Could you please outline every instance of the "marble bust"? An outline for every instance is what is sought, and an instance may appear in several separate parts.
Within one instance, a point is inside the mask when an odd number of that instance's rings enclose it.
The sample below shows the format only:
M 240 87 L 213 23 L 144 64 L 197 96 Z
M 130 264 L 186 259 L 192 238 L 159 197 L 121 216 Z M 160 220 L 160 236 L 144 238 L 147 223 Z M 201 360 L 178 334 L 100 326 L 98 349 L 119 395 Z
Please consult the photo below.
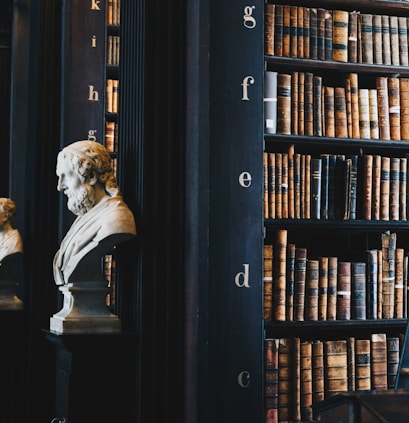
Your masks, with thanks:
M 12 224 L 16 211 L 16 206 L 12 199 L 6 198 L 0 198 L 0 309 L 21 309 L 23 305 L 21 301 L 15 294 L 15 288 L 17 284 L 13 274 L 14 267 L 18 261 L 23 257 L 23 244 L 22 239 L 18 230 L 13 228 Z
M 87 291 L 89 296 L 89 290 L 106 288 L 106 282 L 101 270 L 101 261 L 104 255 L 117 245 L 131 239 L 136 236 L 136 227 L 133 214 L 124 201 L 112 169 L 112 161 L 108 151 L 103 145 L 97 142 L 85 140 L 75 142 L 63 148 L 59 153 L 57 159 L 56 173 L 58 178 L 57 190 L 64 193 L 67 197 L 67 205 L 69 210 L 77 216 L 62 241 L 53 261 L 54 280 L 56 284 L 67 289 L 60 289 L 67 297 L 64 301 L 64 309 L 53 317 L 65 319 L 92 316 L 101 317 L 102 305 L 96 306 L 94 300 L 89 300 L 87 304 L 79 304 L 81 292 Z M 75 294 L 77 308 L 75 311 Z M 84 311 L 79 310 L 80 305 Z

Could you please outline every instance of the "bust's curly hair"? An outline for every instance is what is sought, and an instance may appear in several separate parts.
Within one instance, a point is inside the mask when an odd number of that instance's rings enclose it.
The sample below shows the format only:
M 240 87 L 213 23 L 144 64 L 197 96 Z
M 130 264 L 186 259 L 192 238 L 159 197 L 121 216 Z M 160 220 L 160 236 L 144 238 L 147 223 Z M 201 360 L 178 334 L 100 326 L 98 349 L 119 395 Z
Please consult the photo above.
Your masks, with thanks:
M 1 213 L 11 222 L 13 221 L 16 211 L 16 206 L 13 200 L 12 200 L 8 198 L 0 198 L 0 213 Z
M 58 159 L 63 158 L 70 158 L 74 170 L 75 170 L 84 178 L 90 177 L 94 172 L 98 179 L 105 187 L 105 191 L 111 196 L 121 196 L 120 190 L 113 172 L 112 164 L 112 160 L 108 151 L 102 144 L 94 141 L 83 140 L 75 142 L 63 148 L 58 155 Z

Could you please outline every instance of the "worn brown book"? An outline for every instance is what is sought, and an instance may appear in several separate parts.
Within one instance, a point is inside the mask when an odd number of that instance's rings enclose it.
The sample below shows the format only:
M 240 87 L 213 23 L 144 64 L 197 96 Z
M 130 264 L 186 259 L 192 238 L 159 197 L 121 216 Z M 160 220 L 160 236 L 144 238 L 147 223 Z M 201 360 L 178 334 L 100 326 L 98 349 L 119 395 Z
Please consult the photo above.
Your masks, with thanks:
M 312 359 L 312 341 L 305 341 L 301 342 L 300 349 L 301 353 L 300 358 L 300 369 L 301 391 L 301 417 L 303 421 L 310 421 L 312 418 L 313 390 L 313 382 Z
M 391 48 L 390 39 L 389 20 L 389 16 L 387 15 L 382 15 L 382 50 L 383 64 L 386 65 L 391 65 Z
M 343 339 L 341 340 L 328 340 L 324 342 L 324 356 L 325 378 L 325 398 L 329 398 L 340 393 L 348 391 L 348 369 L 347 346 L 347 341 Z
M 372 177 L 372 220 L 380 220 L 380 206 L 381 184 L 381 163 L 382 159 L 379 154 L 373 154 Z
M 299 6 L 297 6 L 297 57 L 300 58 L 304 58 L 304 12 L 303 7 Z
M 294 211 L 295 204 L 294 200 L 295 194 L 295 190 L 294 167 L 294 145 L 290 145 L 288 149 L 288 218 L 293 219 L 295 216 L 295 209 Z
M 113 113 L 113 79 L 108 78 L 106 81 L 106 112 L 109 113 Z
M 359 92 L 358 83 L 358 73 L 351 73 L 347 76 L 350 82 L 351 100 L 352 129 L 352 138 L 360 138 L 359 117 L 359 107 L 358 90 Z
M 399 78 L 400 88 L 400 97 L 401 131 L 401 140 L 409 140 L 409 78 L 405 77 Z
M 356 378 L 355 370 L 356 366 L 355 359 L 355 337 L 348 337 L 347 340 L 347 349 L 348 371 L 348 391 L 355 391 L 356 385 L 355 376 Z
M 378 97 L 376 89 L 368 89 L 369 115 L 370 137 L 372 139 L 379 139 L 379 134 L 378 111 Z
M 275 219 L 282 219 L 282 153 L 275 153 Z
M 304 247 L 297 247 L 296 250 L 295 262 L 294 287 L 294 321 L 304 321 L 305 294 L 306 273 L 307 259 L 307 249 Z
M 407 206 L 407 157 L 400 157 L 400 163 L 399 186 L 399 220 L 403 221 L 407 220 L 406 206 Z
M 325 60 L 325 20 L 326 10 L 323 8 L 317 8 L 317 59 L 320 60 Z
M 268 202 L 268 153 L 264 151 L 263 156 L 263 213 L 264 219 L 268 219 L 269 217 Z
M 310 321 L 314 321 L 318 320 L 318 305 L 319 277 L 319 260 L 308 259 L 306 265 L 307 265 L 306 270 L 305 293 L 305 304 L 304 319 Z
M 389 212 L 390 206 L 390 161 L 391 163 L 390 157 L 382 156 L 381 161 L 381 169 L 380 192 L 380 220 L 388 221 L 390 216 Z
M 408 56 L 408 39 L 407 34 L 408 30 L 407 23 L 407 18 L 405 17 L 399 16 L 397 17 L 398 21 L 399 46 L 399 61 L 401 66 L 407 66 L 409 65 Z
M 295 262 L 296 246 L 293 242 L 288 244 L 287 258 L 286 281 L 287 279 L 286 290 L 286 321 L 294 321 L 294 299 L 295 277 Z
M 313 85 L 313 73 L 309 72 L 305 72 L 304 91 L 304 135 L 314 135 L 314 131 L 313 124 L 314 121 L 313 116 L 314 112 L 313 111 L 314 104 Z
M 305 107 L 304 103 L 305 93 L 305 73 L 303 72 L 298 72 L 298 134 L 300 135 L 304 135 L 305 131 L 304 118 L 305 120 Z
M 395 274 L 394 297 L 394 318 L 400 319 L 404 317 L 403 311 L 404 299 L 403 301 L 404 293 L 404 248 L 395 248 Z
M 401 140 L 400 123 L 400 103 L 399 82 L 399 78 L 390 76 L 392 77 L 388 77 L 388 90 L 389 112 L 390 136 L 392 140 Z
M 368 13 L 360 13 L 361 25 L 361 31 L 362 53 L 362 63 L 373 64 L 373 38 L 372 21 L 373 15 Z
M 264 34 L 264 47 L 266 55 L 274 55 L 274 49 L 275 41 L 274 37 L 275 29 L 275 4 L 267 3 L 265 5 L 265 12 L 264 19 L 265 17 Z
M 115 150 L 115 122 L 113 121 L 106 121 L 105 126 L 105 146 L 109 152 L 114 152 Z
M 346 106 L 345 87 L 335 87 L 334 94 L 335 119 L 335 136 L 338 138 L 348 138 L 347 121 Z
M 282 56 L 285 57 L 290 57 L 290 41 L 291 37 L 290 35 L 291 21 L 291 9 L 289 5 L 283 5 L 283 43 Z
M 273 276 L 274 280 L 273 287 L 273 300 L 274 320 L 279 321 L 285 321 L 286 313 L 286 279 L 287 257 L 287 230 L 281 229 L 276 232 L 276 239 L 274 247 L 275 258 L 274 261 L 274 271 Z
M 291 132 L 294 136 L 298 134 L 298 125 L 299 118 L 298 111 L 299 91 L 298 93 L 299 81 L 299 75 L 298 71 L 291 72 Z
M 291 134 L 291 74 L 285 74 L 279 73 L 277 77 L 277 134 Z
M 382 233 L 382 317 L 386 319 L 392 319 L 394 316 L 394 306 L 395 302 L 394 298 L 395 290 L 395 261 L 396 239 L 396 233 L 384 232 L 386 233 Z
M 318 303 L 318 320 L 327 320 L 328 298 L 328 257 L 319 257 L 319 280 Z
M 350 320 L 351 316 L 351 262 L 343 261 L 338 261 L 338 267 L 337 296 L 337 320 Z
M 398 370 L 400 357 L 399 356 L 400 350 L 400 346 L 399 337 L 387 337 L 387 383 L 389 389 L 394 389 L 395 385 L 396 378 Z
M 357 391 L 370 390 L 371 388 L 371 343 L 369 339 L 355 339 L 355 388 Z
M 398 20 L 397 16 L 391 15 L 389 18 L 390 41 L 391 45 L 391 64 L 395 66 L 400 66 L 399 44 L 398 21 Z
M 293 375 L 292 386 L 293 390 L 292 401 L 292 417 L 294 421 L 301 421 L 301 346 L 301 342 L 299 337 L 295 337 L 293 340 L 293 370 L 292 377 Z
M 387 345 L 386 336 L 383 332 L 378 334 L 372 334 L 371 337 L 371 388 L 374 389 L 383 390 L 387 389 Z
M 112 113 L 118 113 L 119 95 L 119 80 L 115 79 L 113 79 L 112 82 Z
M 336 320 L 337 314 L 337 291 L 338 269 L 338 257 L 332 256 L 328 258 L 328 277 L 327 300 L 327 320 Z
M 397 157 L 390 157 L 390 184 L 389 191 L 390 189 L 389 212 L 389 220 L 399 220 L 399 203 L 400 183 L 399 179 L 400 173 L 400 159 Z
M 313 136 L 323 136 L 322 113 L 322 77 L 315 75 L 313 77 Z
M 275 153 L 268 153 L 268 196 L 269 218 L 274 220 L 276 216 L 275 209 L 275 199 L 276 195 L 275 190 L 276 192 L 275 182 L 276 178 L 275 161 Z
M 263 262 L 263 293 L 264 315 L 264 321 L 272 321 L 273 299 L 273 245 L 266 244 L 264 245 Z
M 325 395 L 324 374 L 324 345 L 322 341 L 318 340 L 314 340 L 312 344 L 312 393 L 313 405 L 320 401 L 324 400 Z
M 378 256 L 377 263 L 378 261 L 378 278 L 377 276 L 378 282 L 378 309 L 377 318 L 382 320 L 383 316 L 383 253 L 382 248 L 381 248 L 377 250 Z
M 366 262 L 352 262 L 351 265 L 351 315 L 352 319 L 359 320 L 366 320 Z
M 372 22 L 373 40 L 373 47 L 374 51 L 373 56 L 373 63 L 376 64 L 382 64 L 383 62 L 382 51 L 382 19 L 381 15 L 375 14 L 374 13 Z
M 347 62 L 348 60 L 348 28 L 349 14 L 347 11 L 339 10 L 333 10 L 333 41 L 332 45 L 333 57 L 332 55 L 334 61 Z
M 274 55 L 277 56 L 283 56 L 283 20 L 284 18 L 283 5 L 279 4 L 275 5 L 275 12 L 274 35 Z
M 388 86 L 388 77 L 381 76 L 376 78 L 376 86 L 378 94 L 378 115 L 379 135 L 380 139 L 386 140 L 390 140 L 391 138 L 390 130 L 389 111 Z
M 363 184 L 362 182 L 363 190 L 363 208 L 362 213 L 363 219 L 367 220 L 371 220 L 372 214 L 372 206 L 373 192 L 372 188 L 373 178 L 373 154 L 365 154 L 363 157 Z
M 358 92 L 359 114 L 360 138 L 367 139 L 371 138 L 370 131 L 370 125 L 369 102 L 369 90 L 362 88 Z
M 299 153 L 295 153 L 294 156 L 294 218 L 296 219 L 300 219 L 301 217 L 301 207 L 300 203 L 301 199 L 301 154 Z
M 310 35 L 310 59 L 317 59 L 317 8 L 313 7 L 310 7 L 310 27 L 309 31 Z
M 278 367 L 278 413 L 279 421 L 287 421 L 292 420 L 293 398 L 293 338 L 282 338 L 279 340 Z
M 348 37 L 348 62 L 353 63 L 357 63 L 357 54 L 358 34 L 358 26 L 357 22 L 359 14 L 359 12 L 355 11 L 351 11 L 349 14 Z
M 303 49 L 304 47 L 303 56 L 304 58 L 309 59 L 310 57 L 310 8 L 308 7 L 303 7 L 303 35 L 304 33 L 303 42 Z
M 275 338 L 269 338 L 264 340 L 264 371 L 265 413 L 265 423 L 278 423 L 278 372 L 279 368 L 278 355 L 279 340 Z
M 345 92 L 346 106 L 347 126 L 347 134 L 348 138 L 352 138 L 352 111 L 351 90 L 351 82 L 349 78 L 345 78 Z
M 333 32 L 333 11 L 331 10 L 326 10 L 325 13 L 325 60 L 328 61 L 334 60 L 332 58 Z
M 328 86 L 324 86 L 324 105 L 325 127 L 325 137 L 335 137 L 335 126 L 334 93 L 334 87 Z
M 282 153 L 282 179 L 281 188 L 282 210 L 282 218 L 287 219 L 288 217 L 288 153 Z

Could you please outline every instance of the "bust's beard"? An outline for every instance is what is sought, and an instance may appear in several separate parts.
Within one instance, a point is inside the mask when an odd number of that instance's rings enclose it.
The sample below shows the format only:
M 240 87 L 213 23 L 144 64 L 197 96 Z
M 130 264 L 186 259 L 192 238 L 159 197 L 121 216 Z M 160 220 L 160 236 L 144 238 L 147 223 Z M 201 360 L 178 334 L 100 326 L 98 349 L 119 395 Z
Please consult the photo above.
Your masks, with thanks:
M 94 188 L 89 185 L 85 185 L 80 188 L 74 192 L 67 192 L 66 194 L 68 199 L 67 206 L 70 211 L 74 214 L 78 216 L 86 214 L 94 205 L 95 203 Z

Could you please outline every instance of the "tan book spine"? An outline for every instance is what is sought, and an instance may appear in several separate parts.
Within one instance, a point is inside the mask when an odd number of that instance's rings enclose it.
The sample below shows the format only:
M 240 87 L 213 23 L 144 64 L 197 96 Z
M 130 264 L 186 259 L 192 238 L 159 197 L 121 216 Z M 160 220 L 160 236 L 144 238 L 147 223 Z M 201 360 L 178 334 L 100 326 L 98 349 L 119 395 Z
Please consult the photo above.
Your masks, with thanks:
M 391 59 L 392 65 L 396 66 L 400 66 L 399 47 L 399 41 L 398 24 L 398 20 L 397 16 L 391 16 L 389 18 L 390 39 L 391 47 Z
M 274 46 L 275 42 L 274 38 L 275 28 L 275 4 L 267 3 L 265 5 L 265 13 L 264 17 L 265 21 L 264 32 L 264 42 L 265 54 L 273 56 L 274 54 Z
M 108 113 L 112 113 L 113 111 L 113 80 L 111 79 L 107 79 L 106 82 L 106 112 Z
M 300 135 L 304 135 L 305 133 L 305 126 L 304 122 L 305 118 L 305 107 L 304 103 L 305 91 L 305 73 L 303 72 L 299 72 L 298 75 L 298 134 Z
M 309 60 L 310 56 L 310 8 L 308 7 L 303 7 L 303 35 L 304 33 L 303 42 L 303 48 L 304 46 L 303 57 Z
M 290 57 L 295 58 L 297 58 L 298 38 L 298 7 L 296 6 L 291 6 L 290 9 Z
M 370 349 L 371 345 L 370 340 L 366 339 L 356 339 L 355 344 L 355 388 L 357 391 L 370 390 L 371 388 L 371 358 Z
M 295 282 L 294 287 L 294 321 L 304 321 L 305 295 L 306 272 L 307 260 L 307 249 L 303 247 L 296 247 L 295 266 L 295 273 L 294 278 Z
M 290 36 L 291 14 L 291 9 L 289 5 L 283 5 L 283 47 L 282 56 L 285 57 L 290 57 L 290 42 L 291 36 Z
M 338 270 L 337 293 L 337 320 L 350 320 L 351 316 L 351 263 L 349 262 L 342 261 L 338 263 Z
M 399 220 L 403 221 L 407 221 L 407 212 L 406 214 L 407 202 L 407 157 L 400 157 L 400 163 L 399 186 Z
M 351 91 L 351 82 L 349 78 L 346 78 L 345 83 L 345 96 L 346 106 L 347 126 L 347 134 L 348 138 L 352 138 L 352 112 Z
M 114 79 L 113 81 L 112 79 L 112 112 L 114 113 L 118 113 L 119 97 L 119 80 Z
M 264 362 L 265 367 L 264 374 L 264 381 L 265 419 L 266 423 L 278 423 L 278 365 L 279 367 L 278 358 L 279 339 L 275 339 L 269 338 L 264 341 L 265 348 L 264 349 L 265 353 Z
M 109 35 L 107 37 L 107 54 L 106 61 L 107 65 L 112 65 L 113 63 L 113 36 Z
M 387 15 L 382 15 L 382 42 L 383 64 L 386 65 L 391 65 L 391 51 L 389 23 L 389 16 Z
M 287 230 L 278 230 L 276 236 L 276 243 L 274 247 L 276 260 L 275 261 L 274 275 L 273 294 L 274 320 L 279 321 L 285 321 L 286 313 L 286 278 L 287 256 Z
M 294 170 L 294 145 L 291 145 L 288 150 L 288 218 L 293 219 L 295 216 L 295 203 L 294 199 L 295 195 L 295 191 Z
M 380 185 L 381 183 L 380 198 L 380 220 L 388 221 L 389 219 L 390 190 L 390 161 L 391 163 L 390 157 L 384 157 L 384 155 L 381 159 L 381 178 Z
M 297 28 L 298 26 L 297 35 L 297 57 L 300 58 L 304 58 L 304 29 L 303 25 L 304 21 L 304 12 L 303 7 L 299 6 L 297 6 Z
M 400 101 L 401 123 L 401 140 L 409 140 L 409 78 L 405 77 L 401 77 L 403 78 L 399 78 L 400 88 Z
M 363 167 L 364 171 L 363 176 L 364 176 L 363 183 L 364 190 L 363 205 L 363 218 L 366 220 L 371 220 L 372 214 L 372 201 L 373 197 L 372 194 L 373 172 L 373 155 L 369 154 L 363 155 L 363 161 L 364 165 Z
M 372 22 L 373 38 L 373 50 L 374 48 L 373 57 L 373 63 L 376 64 L 382 64 L 383 62 L 382 51 L 382 19 L 381 15 L 375 14 L 374 13 Z
M 318 320 L 327 320 L 328 300 L 328 257 L 319 257 L 319 281 L 318 304 Z
M 275 153 L 275 219 L 282 219 L 282 153 Z
M 306 153 L 305 158 L 305 197 L 304 201 L 305 205 L 305 218 L 310 220 L 311 216 L 311 155 Z
M 312 341 L 301 342 L 301 355 L 300 360 L 301 378 L 301 414 L 302 420 L 306 421 L 310 421 L 312 418 L 313 390 L 312 357 Z
M 317 260 L 308 259 L 307 262 L 306 274 L 305 291 L 305 310 L 304 314 L 305 320 L 312 321 L 318 320 L 318 302 L 319 294 L 318 296 L 319 286 L 319 261 Z
M 294 218 L 296 219 L 300 219 L 301 217 L 301 208 L 300 204 L 301 194 L 300 189 L 301 191 L 301 156 L 299 153 L 295 153 L 294 156 Z
M 353 63 L 357 63 L 357 57 L 358 37 L 358 26 L 357 21 L 359 16 L 359 12 L 355 11 L 351 11 L 349 14 L 348 37 L 348 62 Z
M 369 112 L 369 118 L 370 134 L 370 138 L 373 139 L 379 139 L 379 135 L 378 114 L 378 103 L 377 90 L 375 89 L 370 89 L 368 90 Z
M 314 135 L 313 122 L 313 73 L 309 72 L 305 72 L 304 89 L 304 131 L 305 135 Z
M 399 180 L 400 172 L 400 159 L 393 156 L 390 160 L 390 195 L 389 208 L 390 206 L 389 215 L 389 220 L 393 220 L 395 221 L 399 220 L 399 196 L 400 188 L 399 184 L 400 184 Z
M 112 25 L 113 23 L 113 0 L 108 0 L 107 7 L 107 23 L 108 25 Z
M 287 219 L 288 217 L 288 153 L 282 153 L 282 182 L 281 186 L 282 208 L 282 218 Z
M 277 133 L 282 134 L 291 134 L 291 74 L 283 74 L 279 73 L 277 77 Z
M 105 126 L 105 146 L 109 152 L 114 152 L 115 150 L 115 122 L 111 121 L 106 121 Z
M 351 103 L 352 125 L 352 138 L 360 138 L 359 119 L 359 108 L 358 89 L 359 91 L 358 84 L 358 73 L 350 73 L 348 77 L 350 82 L 351 98 Z
M 394 297 L 395 289 L 395 261 L 396 239 L 396 233 L 382 233 L 382 317 L 386 319 L 392 319 L 394 316 L 394 308 L 395 302 Z
M 407 34 L 408 30 L 407 23 L 407 19 L 408 18 L 399 16 L 398 18 L 397 16 L 398 22 L 399 45 L 399 61 L 401 66 L 407 66 L 409 65 L 408 56 L 408 38 Z
M 395 302 L 394 307 L 394 318 L 401 319 L 404 317 L 403 312 L 403 306 L 404 284 L 404 248 L 396 248 L 395 253 L 395 274 L 394 297 Z
M 268 202 L 268 153 L 264 151 L 263 156 L 263 213 L 264 219 L 268 219 L 269 217 Z
M 292 399 L 293 403 L 292 412 L 292 417 L 294 421 L 301 421 L 301 343 L 299 337 L 294 337 L 292 343 L 293 341 L 293 394 Z
M 391 139 L 390 131 L 389 112 L 388 86 L 388 78 L 381 76 L 376 78 L 376 84 L 378 95 L 378 113 L 379 135 L 380 139 L 387 140 Z
M 325 137 L 335 137 L 335 116 L 334 93 L 334 87 L 324 86 L 324 105 L 325 127 Z
M 399 358 L 400 348 L 399 337 L 387 337 L 387 383 L 389 389 L 394 389 L 397 374 L 399 365 L 400 357 Z
M 346 102 L 345 93 L 345 87 L 335 87 L 334 95 L 335 113 L 335 136 L 338 138 L 347 138 L 348 134 L 347 127 Z
M 372 178 L 372 220 L 380 220 L 380 206 L 381 184 L 381 160 L 382 160 L 380 155 L 373 155 Z
M 335 255 L 328 258 L 328 278 L 327 301 L 327 320 L 336 320 L 337 308 L 337 291 L 338 269 L 338 259 Z
M 388 89 L 389 111 L 390 135 L 392 140 L 401 140 L 400 121 L 400 107 L 399 78 L 395 77 L 388 77 Z
M 264 321 L 272 321 L 273 301 L 273 245 L 264 244 L 263 263 L 264 268 L 263 271 L 263 299 Z
M 363 13 L 360 15 L 361 23 L 361 31 L 362 53 L 362 63 L 373 64 L 373 31 L 372 22 L 373 14 Z
M 293 399 L 293 340 L 290 338 L 281 338 L 279 341 L 279 349 L 278 360 L 279 364 L 278 375 L 278 413 L 279 421 L 288 421 L 292 419 Z
M 371 337 L 371 388 L 377 390 L 383 390 L 387 389 L 387 345 L 386 336 L 383 332 L 379 334 L 372 334 Z
M 377 286 L 378 296 L 377 294 L 378 300 L 378 307 L 377 318 L 382 320 L 383 316 L 383 252 L 380 248 L 377 252 L 377 256 L 378 256 L 377 260 L 378 264 L 378 274 L 377 278 L 378 282 L 378 288 Z
M 324 342 L 324 356 L 325 378 L 325 397 L 328 398 L 348 390 L 348 370 L 347 347 L 347 340 L 329 340 Z
M 325 395 L 324 376 L 324 346 L 323 342 L 318 340 L 314 340 L 312 344 L 312 379 L 313 401 L 313 405 L 320 401 L 324 400 Z
M 349 14 L 347 11 L 339 10 L 333 10 L 333 45 L 332 43 L 333 56 L 332 57 L 334 61 L 344 62 L 348 62 L 348 28 Z
M 370 137 L 370 126 L 369 103 L 369 93 L 368 89 L 363 89 L 363 88 L 358 91 L 359 110 L 360 120 L 359 118 L 360 132 L 360 138 L 369 139 Z
M 268 192 L 269 218 L 274 220 L 276 216 L 275 209 L 275 199 L 276 195 L 275 190 L 276 192 L 275 181 L 276 177 L 275 158 L 275 153 L 268 153 Z
M 291 75 L 291 132 L 294 136 L 298 134 L 299 117 L 298 112 L 298 108 L 299 94 L 298 90 L 299 84 L 298 72 L 294 71 Z
M 283 5 L 277 4 L 275 6 L 275 10 L 274 33 L 274 55 L 279 57 L 283 56 L 283 21 L 284 17 L 283 13 Z

